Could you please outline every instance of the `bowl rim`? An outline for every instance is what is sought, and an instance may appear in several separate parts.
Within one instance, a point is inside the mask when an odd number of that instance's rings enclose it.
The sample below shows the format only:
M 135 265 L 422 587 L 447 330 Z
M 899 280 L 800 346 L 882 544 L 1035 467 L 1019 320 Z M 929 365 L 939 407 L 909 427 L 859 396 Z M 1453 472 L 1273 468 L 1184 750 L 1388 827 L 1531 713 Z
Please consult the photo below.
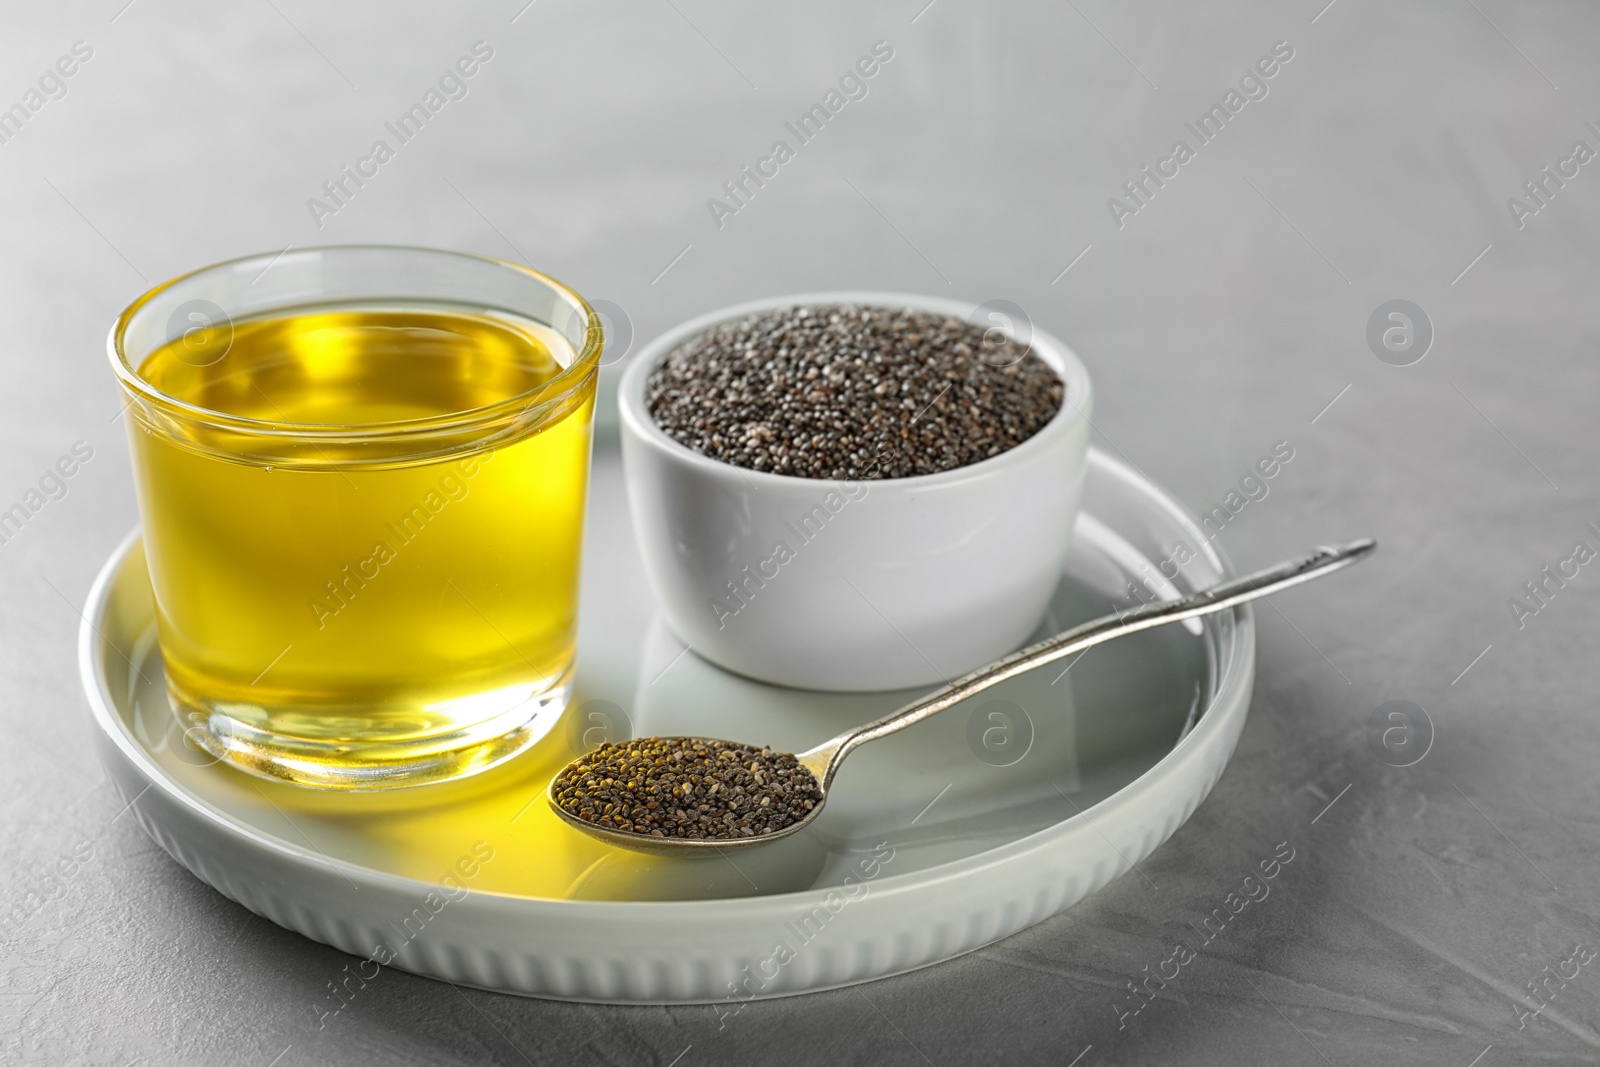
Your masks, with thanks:
M 727 306 L 686 320 L 651 339 L 629 360 L 618 386 L 618 408 L 621 424 L 633 437 L 711 476 L 741 476 L 746 483 L 759 486 L 817 489 L 834 483 L 923 489 L 957 484 L 994 474 L 1005 467 L 1025 461 L 1082 422 L 1092 428 L 1093 385 L 1087 368 L 1068 344 L 1031 322 L 1029 346 L 1064 382 L 1063 403 L 1049 422 L 1032 436 L 1015 447 L 972 464 L 937 473 L 863 480 L 815 478 L 757 470 L 733 465 L 700 453 L 669 436 L 656 422 L 644 405 L 645 385 L 649 375 L 673 350 L 716 325 L 757 312 L 798 305 L 841 304 L 931 312 L 965 320 L 982 304 L 942 297 L 884 291 L 846 290 L 801 293 L 762 298 Z M 1011 336 L 1009 325 L 1002 331 Z

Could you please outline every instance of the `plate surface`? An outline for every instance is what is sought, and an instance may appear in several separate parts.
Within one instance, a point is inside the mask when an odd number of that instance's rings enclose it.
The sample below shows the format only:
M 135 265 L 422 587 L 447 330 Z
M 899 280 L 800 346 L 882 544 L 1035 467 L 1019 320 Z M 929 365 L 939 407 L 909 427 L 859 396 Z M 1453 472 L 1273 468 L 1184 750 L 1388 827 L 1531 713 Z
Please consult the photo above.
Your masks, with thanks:
M 573 1000 L 644 1003 L 739 1001 L 853 984 L 927 965 L 985 945 L 1062 910 L 1126 871 L 1168 838 L 1210 791 L 1232 752 L 1247 715 L 1254 667 L 1254 629 L 1249 609 L 1124 638 L 996 688 L 923 724 L 860 750 L 842 769 L 816 827 L 764 849 L 710 859 L 668 859 L 618 852 L 561 825 L 540 798 L 548 779 L 583 746 L 632 734 L 718 735 L 797 751 L 913 698 L 917 693 L 819 693 L 770 686 L 723 672 L 686 651 L 657 620 L 631 543 L 615 451 L 596 454 L 574 705 L 529 753 L 464 782 L 373 794 L 328 794 L 253 778 L 219 765 L 187 741 L 166 702 L 148 581 L 136 534 L 110 559 L 91 592 L 80 640 L 81 672 L 107 771 L 145 830 L 185 867 L 235 901 L 283 926 L 380 964 L 494 990 Z M 1077 537 L 1045 627 L 1053 630 L 1134 603 L 1129 579 L 1142 580 L 1143 596 L 1177 596 L 1233 573 L 1178 504 L 1128 467 L 1092 451 Z M 1160 569 L 1181 544 L 1188 559 L 1169 582 Z

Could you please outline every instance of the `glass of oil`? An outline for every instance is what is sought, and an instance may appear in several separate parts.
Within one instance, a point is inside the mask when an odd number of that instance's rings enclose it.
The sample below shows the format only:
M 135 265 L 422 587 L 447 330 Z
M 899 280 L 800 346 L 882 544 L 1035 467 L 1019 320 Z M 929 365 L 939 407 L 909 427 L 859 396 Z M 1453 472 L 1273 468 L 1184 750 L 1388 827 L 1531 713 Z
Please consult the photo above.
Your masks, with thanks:
M 290 250 L 211 266 L 152 289 L 121 314 L 109 338 L 110 359 L 124 393 L 145 552 L 158 608 L 158 635 L 172 706 L 199 745 L 247 772 L 304 785 L 336 789 L 388 789 L 465 776 L 509 759 L 545 734 L 567 704 L 574 661 L 580 554 L 602 324 L 587 302 L 559 282 L 522 266 L 467 254 L 400 247 L 354 246 Z

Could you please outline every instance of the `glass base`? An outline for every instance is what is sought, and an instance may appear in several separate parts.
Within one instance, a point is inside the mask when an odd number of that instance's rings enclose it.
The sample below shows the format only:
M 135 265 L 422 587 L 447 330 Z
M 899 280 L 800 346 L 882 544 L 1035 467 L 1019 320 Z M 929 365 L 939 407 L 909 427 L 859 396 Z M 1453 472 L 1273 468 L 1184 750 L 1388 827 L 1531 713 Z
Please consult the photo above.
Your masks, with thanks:
M 540 740 L 558 722 L 570 699 L 572 673 L 569 669 L 556 683 L 490 719 L 453 731 L 410 740 L 340 741 L 313 740 L 270 732 L 222 708 L 200 706 L 169 689 L 169 698 L 180 721 L 190 723 L 185 739 L 216 758 L 252 775 L 314 788 L 353 791 L 369 791 L 398 789 L 462 778 L 487 770 L 519 754 Z

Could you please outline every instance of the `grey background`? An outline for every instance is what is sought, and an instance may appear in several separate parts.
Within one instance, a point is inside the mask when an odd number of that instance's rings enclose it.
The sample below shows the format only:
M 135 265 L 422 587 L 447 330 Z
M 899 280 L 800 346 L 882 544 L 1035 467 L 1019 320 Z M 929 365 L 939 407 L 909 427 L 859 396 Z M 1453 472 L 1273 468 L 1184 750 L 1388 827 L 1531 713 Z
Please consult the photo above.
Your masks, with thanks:
M 608 7 L 565 0 L 441 5 L 101 0 L 7 6 L 0 23 L 0 102 L 9 104 L 80 38 L 95 56 L 0 152 L 1 509 L 17 502 L 76 440 L 95 455 L 0 553 L 1 824 L 0 1056 L 17 1063 L 850 1063 L 1427 1063 L 1596 1062 L 1600 977 L 1588 966 L 1519 1032 L 1529 984 L 1581 943 L 1596 944 L 1595 624 L 1600 620 L 1600 568 L 1586 567 L 1520 628 L 1507 599 L 1596 533 L 1596 261 L 1600 165 L 1587 166 L 1519 231 L 1505 201 L 1600 121 L 1599 12 L 1585 3 L 1141 2 L 754 5 L 671 0 Z M 206 262 L 287 245 L 359 241 L 430 244 L 524 259 L 626 310 L 639 337 L 739 299 L 822 288 L 879 288 L 1013 301 L 1080 351 L 1098 382 L 1097 438 L 1202 511 L 1278 441 L 1296 457 L 1221 537 L 1237 562 L 1260 565 L 1320 541 L 1371 533 L 1384 547 L 1372 564 L 1262 609 L 1258 695 L 1237 754 L 1210 800 L 1140 868 L 1058 918 L 952 963 L 856 989 L 753 1005 L 721 1032 L 714 1009 L 582 1007 L 469 992 L 391 971 L 321 1032 L 312 1007 L 348 958 L 253 917 L 190 877 L 140 832 L 95 766 L 75 678 L 77 612 L 95 570 L 136 518 L 117 395 L 102 352 L 107 324 L 147 286 Z M 304 203 L 479 38 L 496 51 L 470 88 L 319 231 Z M 880 38 L 896 52 L 870 88 L 719 231 L 704 204 Z M 1105 204 L 1280 39 L 1296 51 L 1269 88 L 1120 230 Z M 1116 1021 L 1126 988 L 1283 840 L 1298 851 L 1268 900 L 1252 907 L 1125 1030 Z M 1428 357 L 1407 368 L 1380 363 L 1364 341 L 1368 314 L 1391 298 L 1419 303 L 1437 331 Z M 1425 707 L 1437 733 L 1425 760 L 1389 767 L 1367 744 L 1373 709 L 1400 698 Z M 628 552 L 619 501 L 597 501 L 591 552 Z

